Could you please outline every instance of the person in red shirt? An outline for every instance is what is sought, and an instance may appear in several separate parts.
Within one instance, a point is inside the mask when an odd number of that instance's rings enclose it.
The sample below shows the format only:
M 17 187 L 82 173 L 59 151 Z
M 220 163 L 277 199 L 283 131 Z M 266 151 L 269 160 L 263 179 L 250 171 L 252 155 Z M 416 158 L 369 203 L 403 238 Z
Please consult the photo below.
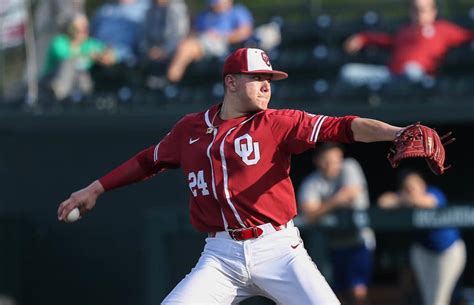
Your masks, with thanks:
M 306 304 L 335 305 L 340 303 L 326 281 L 308 255 L 293 220 L 297 213 L 295 195 L 289 173 L 291 156 L 315 147 L 316 143 L 329 141 L 349 143 L 354 142 L 392 141 L 403 128 L 376 120 L 351 116 L 335 117 L 286 109 L 278 110 L 268 108 L 271 95 L 271 82 L 286 78 L 288 74 L 273 69 L 267 54 L 260 49 L 242 48 L 233 52 L 224 63 L 223 76 L 225 91 L 223 102 L 204 111 L 184 116 L 159 143 L 142 151 L 88 186 L 74 193 L 58 206 L 58 219 L 65 222 L 72 209 L 79 208 L 82 217 L 93 208 L 98 197 L 106 191 L 146 179 L 166 169 L 181 168 L 189 184 L 189 207 L 193 226 L 199 231 L 208 233 L 204 250 L 195 268 L 175 287 L 161 304 L 236 304 L 246 298 L 256 295 L 266 296 L 279 304 L 294 305 Z
M 459 46 L 464 43 L 474 40 L 474 31 L 470 31 L 448 21 L 436 19 L 438 13 L 435 0 L 411 0 L 411 23 L 401 27 L 394 35 L 378 32 L 363 32 L 350 36 L 343 46 L 348 53 L 353 54 L 368 46 L 373 45 L 384 47 L 391 49 L 391 57 L 387 67 L 382 66 L 359 64 L 346 64 L 341 70 L 341 78 L 349 83 L 356 85 L 371 83 L 384 83 L 390 81 L 393 76 L 404 76 L 413 81 L 418 81 L 426 77 L 434 77 L 447 52 L 451 48 Z

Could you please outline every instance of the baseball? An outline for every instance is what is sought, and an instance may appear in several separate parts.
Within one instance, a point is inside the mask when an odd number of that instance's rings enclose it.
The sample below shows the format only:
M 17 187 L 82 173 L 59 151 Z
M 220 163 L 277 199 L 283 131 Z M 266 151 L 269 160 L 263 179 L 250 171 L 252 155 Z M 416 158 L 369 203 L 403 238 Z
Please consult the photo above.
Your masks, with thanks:
M 78 208 L 74 208 L 71 212 L 70 211 L 66 218 L 66 222 L 70 223 L 74 222 L 78 220 L 80 216 L 80 212 Z

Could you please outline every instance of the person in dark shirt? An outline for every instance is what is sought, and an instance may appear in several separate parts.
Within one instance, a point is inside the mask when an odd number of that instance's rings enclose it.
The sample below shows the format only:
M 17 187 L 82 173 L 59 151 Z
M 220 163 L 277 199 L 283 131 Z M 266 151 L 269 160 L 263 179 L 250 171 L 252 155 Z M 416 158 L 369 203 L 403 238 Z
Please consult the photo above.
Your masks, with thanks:
M 181 40 L 185 38 L 189 31 L 189 18 L 187 4 L 182 0 L 153 0 L 151 5 L 147 11 L 144 24 L 144 32 L 140 47 L 146 58 L 152 61 L 158 61 L 168 59 L 174 52 Z

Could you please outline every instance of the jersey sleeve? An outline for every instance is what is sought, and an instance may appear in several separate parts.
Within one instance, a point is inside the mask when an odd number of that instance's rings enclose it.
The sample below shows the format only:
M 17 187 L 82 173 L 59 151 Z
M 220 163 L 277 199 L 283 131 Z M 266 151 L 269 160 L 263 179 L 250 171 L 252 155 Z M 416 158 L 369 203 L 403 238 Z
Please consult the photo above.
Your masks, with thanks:
M 356 116 L 333 117 L 322 115 L 316 115 L 297 110 L 280 110 L 274 112 L 269 115 L 273 134 L 278 144 L 283 148 L 294 154 L 300 153 L 306 150 L 314 147 L 316 142 L 333 142 L 350 143 L 354 141 L 351 125 Z
M 143 150 L 102 177 L 99 180 L 103 187 L 107 191 L 127 185 L 148 179 L 148 178 L 165 169 L 176 168 L 180 166 L 179 139 L 179 129 L 176 125 L 158 144 L 149 147 Z
M 178 128 L 175 127 L 154 147 L 153 156 L 153 162 L 154 166 L 161 170 L 164 169 L 176 168 L 180 167 L 180 152 L 179 145 L 180 141 L 179 132 Z

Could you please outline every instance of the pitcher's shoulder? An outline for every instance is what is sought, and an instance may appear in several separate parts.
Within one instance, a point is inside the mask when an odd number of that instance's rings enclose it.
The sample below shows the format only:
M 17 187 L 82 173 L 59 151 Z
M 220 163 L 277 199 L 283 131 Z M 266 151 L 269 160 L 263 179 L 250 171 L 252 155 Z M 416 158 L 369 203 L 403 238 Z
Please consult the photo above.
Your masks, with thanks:
M 302 116 L 305 112 L 301 110 L 291 109 L 266 109 L 268 110 L 264 111 L 264 115 L 269 118 L 286 117 L 297 117 Z

